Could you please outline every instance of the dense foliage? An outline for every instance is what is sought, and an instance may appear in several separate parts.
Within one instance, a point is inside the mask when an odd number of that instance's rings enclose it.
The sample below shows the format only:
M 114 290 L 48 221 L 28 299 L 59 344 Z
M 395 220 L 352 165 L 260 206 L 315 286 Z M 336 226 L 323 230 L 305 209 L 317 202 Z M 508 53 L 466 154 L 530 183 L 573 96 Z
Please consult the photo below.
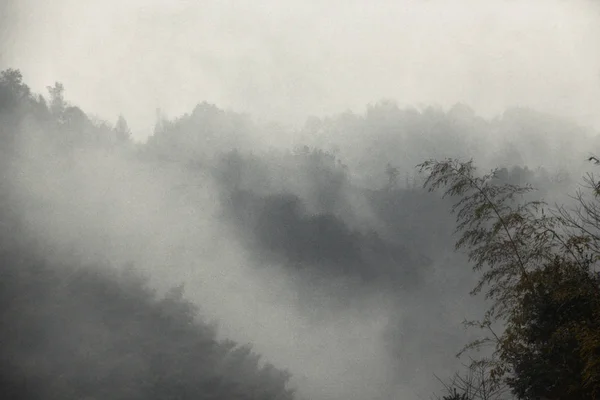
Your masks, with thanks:
M 598 248 L 600 221 L 598 183 L 591 174 L 587 178 L 587 195 L 579 191 L 574 208 L 560 207 L 551 208 L 541 201 L 523 201 L 522 197 L 532 191 L 533 187 L 494 182 L 497 172 L 478 177 L 472 162 L 450 160 L 425 162 L 420 167 L 429 174 L 425 183 L 432 191 L 443 187 L 445 196 L 459 196 L 455 207 L 460 235 L 456 248 L 466 248 L 475 270 L 480 272 L 480 279 L 472 293 L 476 294 L 483 290 L 491 304 L 479 326 L 489 331 L 491 335 L 469 344 L 466 349 L 478 349 L 487 344 L 492 344 L 494 350 L 490 358 L 483 360 L 489 368 L 489 384 L 496 386 L 508 385 L 518 399 L 597 399 L 600 395 L 600 370 L 597 363 L 600 358 L 600 279 L 597 263 L 600 259 Z M 481 360 L 475 360 L 473 366 L 481 365 Z

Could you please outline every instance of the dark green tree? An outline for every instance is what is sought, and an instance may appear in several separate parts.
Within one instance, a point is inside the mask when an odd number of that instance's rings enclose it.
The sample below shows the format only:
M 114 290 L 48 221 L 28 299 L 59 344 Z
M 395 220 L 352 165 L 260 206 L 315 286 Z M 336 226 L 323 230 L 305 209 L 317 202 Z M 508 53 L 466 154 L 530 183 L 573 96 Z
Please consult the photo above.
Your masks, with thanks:
M 479 177 L 472 163 L 449 159 L 442 161 L 431 160 L 420 165 L 420 170 L 427 173 L 425 184 L 430 190 L 443 189 L 443 196 L 455 196 L 459 198 L 452 210 L 457 214 L 457 231 L 461 234 L 456 244 L 457 249 L 466 249 L 474 268 L 482 276 L 471 294 L 483 292 L 490 305 L 482 320 L 470 323 L 488 331 L 489 335 L 468 344 L 463 351 L 479 349 L 491 344 L 493 350 L 490 357 L 481 359 L 490 367 L 490 379 L 496 384 L 507 383 L 519 399 L 596 399 L 600 394 L 598 368 L 600 329 L 597 321 L 600 314 L 600 287 L 596 268 L 600 255 L 599 224 L 597 182 L 590 177 L 591 200 L 579 195 L 579 208 L 570 211 L 564 207 L 550 208 L 542 201 L 526 201 L 523 197 L 533 191 L 532 187 L 499 182 L 496 171 Z

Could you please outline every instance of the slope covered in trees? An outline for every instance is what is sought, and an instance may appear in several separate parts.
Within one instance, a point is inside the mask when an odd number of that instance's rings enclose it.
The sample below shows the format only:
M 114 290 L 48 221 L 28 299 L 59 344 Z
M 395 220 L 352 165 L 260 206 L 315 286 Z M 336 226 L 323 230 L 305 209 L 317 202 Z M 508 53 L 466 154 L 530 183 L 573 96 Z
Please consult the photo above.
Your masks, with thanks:
M 197 306 L 183 297 L 183 287 L 177 287 L 160 296 L 146 283 L 139 271 L 106 264 L 53 256 L 50 248 L 23 227 L 26 217 L 15 203 L 17 191 L 14 186 L 19 177 L 18 167 L 26 156 L 19 142 L 25 140 L 44 140 L 48 154 L 45 162 L 58 161 L 80 146 L 95 146 L 115 150 L 115 146 L 125 146 L 128 140 L 126 124 L 121 117 L 114 130 L 105 123 L 98 124 L 91 121 L 78 108 L 65 105 L 60 84 L 50 89 L 51 97 L 50 107 L 42 97 L 32 96 L 17 70 L 7 70 L 0 77 L 1 174 L 0 179 L 0 263 L 2 270 L 0 284 L 0 360 L 0 392 L 4 398 L 19 399 L 177 399 L 291 399 L 295 396 L 288 386 L 289 373 L 263 361 L 251 347 L 217 337 L 216 327 L 203 319 Z
M 290 399 L 297 397 L 344 399 L 405 397 L 431 389 L 437 375 L 446 376 L 461 364 L 453 357 L 463 344 L 492 345 L 448 386 L 452 398 L 595 399 L 598 394 L 598 233 L 597 181 L 590 176 L 588 193 L 569 199 L 584 159 L 597 140 L 580 127 L 527 110 L 513 110 L 488 122 L 460 104 L 447 112 L 437 109 L 401 109 L 387 101 L 369 107 L 364 115 L 349 113 L 320 120 L 314 118 L 293 135 L 299 140 L 294 149 L 272 147 L 255 141 L 264 132 L 286 134 L 275 127 L 261 126 L 246 116 L 201 103 L 189 114 L 170 120 L 160 117 L 147 143 L 134 143 L 126 119 L 120 115 L 114 125 L 91 117 L 66 100 L 62 84 L 50 85 L 47 98 L 32 93 L 17 70 L 6 70 L 0 77 L 0 245 L 2 276 L 0 286 L 2 372 L 0 389 L 12 398 L 137 398 Z M 499 165 L 493 174 L 480 177 L 471 163 L 432 161 L 416 171 L 414 165 L 429 157 L 444 160 L 446 156 L 480 158 L 485 168 Z M 477 266 L 475 273 L 464 267 L 468 257 L 453 253 L 455 224 L 449 210 L 457 199 L 458 195 L 459 243 Z M 462 331 L 459 321 L 483 313 L 479 326 L 494 333 L 481 341 L 475 331 Z M 567 203 L 564 208 L 550 208 L 536 201 L 540 198 Z M 449 191 L 446 197 L 433 196 L 420 186 L 423 182 L 430 188 Z M 209 320 L 217 319 L 236 340 L 228 339 Z M 487 299 L 470 300 L 467 295 L 474 285 Z M 530 183 L 541 190 L 534 192 L 524 185 Z

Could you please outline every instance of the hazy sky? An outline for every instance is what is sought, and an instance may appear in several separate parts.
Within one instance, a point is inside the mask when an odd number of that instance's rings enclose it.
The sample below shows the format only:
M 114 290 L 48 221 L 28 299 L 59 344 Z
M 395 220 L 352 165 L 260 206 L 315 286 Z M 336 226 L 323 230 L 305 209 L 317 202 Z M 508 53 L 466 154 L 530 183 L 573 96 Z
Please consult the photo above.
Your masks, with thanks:
M 351 0 L 343 1 L 291 0 L 281 1 L 65 0 L 46 2 L 35 0 L 7 0 L 2 9 L 4 25 L 1 67 L 19 67 L 34 90 L 42 92 L 45 86 L 57 80 L 65 83 L 66 97 L 86 110 L 113 121 L 123 111 L 137 137 L 146 137 L 153 125 L 157 106 L 172 116 L 191 110 L 197 102 L 206 101 L 259 117 L 294 123 L 302 122 L 308 114 L 324 115 L 349 109 L 361 111 L 368 103 L 391 97 L 403 105 L 437 104 L 445 107 L 463 101 L 485 115 L 500 113 L 509 105 L 524 105 L 572 116 L 585 123 L 599 124 L 600 92 L 600 5 L 589 1 L 453 1 L 423 0 L 417 1 Z

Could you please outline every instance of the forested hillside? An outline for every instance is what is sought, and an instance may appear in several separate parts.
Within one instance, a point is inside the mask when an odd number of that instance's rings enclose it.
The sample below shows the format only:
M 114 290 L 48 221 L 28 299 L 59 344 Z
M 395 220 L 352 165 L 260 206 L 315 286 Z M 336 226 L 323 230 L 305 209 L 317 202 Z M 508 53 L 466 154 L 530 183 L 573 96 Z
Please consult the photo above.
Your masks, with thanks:
M 111 124 L 70 103 L 60 82 L 48 87 L 47 95 L 32 93 L 18 70 L 9 68 L 0 75 L 0 247 L 1 252 L 0 315 L 1 392 L 14 399 L 294 399 L 403 399 L 450 391 L 446 399 L 596 399 L 600 394 L 600 279 L 598 275 L 598 182 L 591 174 L 581 192 L 576 192 L 582 173 L 594 170 L 596 133 L 560 119 L 526 109 L 513 109 L 490 121 L 479 117 L 467 107 L 403 109 L 388 101 L 371 105 L 364 114 L 346 113 L 325 118 L 309 118 L 303 127 L 291 133 L 204 102 L 179 118 L 156 117 L 154 132 L 145 143 L 134 141 L 124 115 Z M 294 136 L 295 146 L 283 148 L 254 140 L 261 134 Z M 464 330 L 460 323 L 484 316 L 475 328 Z M 485 343 L 491 347 L 454 357 L 466 344 L 471 351 Z
M 176 287 L 159 296 L 147 283 L 143 275 L 130 267 L 86 260 L 75 253 L 70 258 L 58 255 L 61 250 L 48 245 L 27 228 L 27 219 L 16 187 L 23 160 L 30 156 L 20 144 L 33 139 L 45 158 L 38 161 L 47 165 L 69 163 L 69 154 L 88 147 L 110 151 L 126 151 L 131 145 L 123 119 L 114 129 L 106 124 L 91 121 L 79 108 L 65 105 L 59 85 L 50 89 L 51 101 L 32 95 L 16 70 L 3 71 L 0 82 L 0 113 L 2 136 L 2 164 L 0 225 L 2 277 L 0 284 L 2 326 L 0 330 L 1 356 L 2 360 L 0 390 L 5 398 L 18 399 L 165 399 L 170 398 L 243 399 L 292 399 L 295 395 L 288 387 L 289 373 L 263 362 L 250 346 L 216 338 L 216 327 L 201 316 L 196 305 L 183 298 L 183 286 Z M 52 212 L 42 199 L 30 198 L 27 207 L 40 207 L 45 213 Z

